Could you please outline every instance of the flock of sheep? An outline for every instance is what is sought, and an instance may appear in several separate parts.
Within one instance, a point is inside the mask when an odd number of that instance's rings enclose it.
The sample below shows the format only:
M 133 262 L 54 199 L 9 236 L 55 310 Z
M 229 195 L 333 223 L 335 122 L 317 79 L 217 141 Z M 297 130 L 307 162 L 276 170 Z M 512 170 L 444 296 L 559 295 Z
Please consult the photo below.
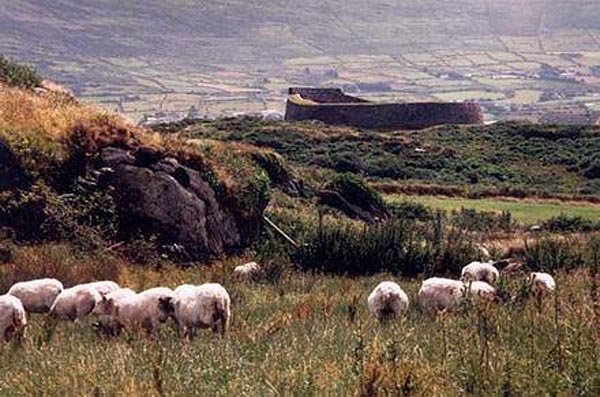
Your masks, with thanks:
M 450 310 L 461 302 L 467 295 L 476 296 L 488 301 L 504 301 L 503 293 L 491 285 L 499 280 L 500 274 L 492 262 L 481 262 L 477 261 L 469 264 L 462 269 L 460 280 L 436 277 L 424 280 L 418 294 L 418 304 L 426 311 Z M 409 307 L 409 298 L 399 285 L 391 281 L 383 281 L 371 293 L 368 298 L 368 307 L 371 314 L 381 322 L 397 317 Z M 555 281 L 549 273 L 534 272 L 529 275 L 528 280 L 532 293 L 540 298 L 551 293 L 555 290 Z
M 231 301 L 228 293 L 220 284 L 210 283 L 199 285 L 184 284 L 173 290 L 163 287 L 156 287 L 138 293 L 128 288 L 122 288 L 113 281 L 100 281 L 77 285 L 65 289 L 60 281 L 50 278 L 15 283 L 5 295 L 0 296 L 0 341 L 6 341 L 23 335 L 27 322 L 27 313 L 48 313 L 50 318 L 76 321 L 88 316 L 96 316 L 95 325 L 103 332 L 115 336 L 123 329 L 129 331 L 144 330 L 150 334 L 170 318 L 174 318 L 180 338 L 193 338 L 198 328 L 211 328 L 213 332 L 223 334 L 227 331 L 231 315 Z M 499 273 L 492 262 L 473 262 L 463 268 L 461 280 L 455 280 L 435 277 L 424 280 L 418 295 L 419 303 L 424 310 L 444 310 L 453 308 L 468 294 L 476 295 L 484 299 L 497 300 L 501 298 L 499 292 L 491 284 L 499 279 Z M 375 318 L 381 322 L 397 317 L 408 308 L 409 298 L 399 285 L 391 281 L 383 281 L 368 296 L 368 308 Z M 541 296 L 555 291 L 555 282 L 548 273 L 531 273 L 529 281 L 534 293 Z M 254 261 L 234 268 L 234 278 L 240 280 L 251 279 L 261 272 L 260 266 Z

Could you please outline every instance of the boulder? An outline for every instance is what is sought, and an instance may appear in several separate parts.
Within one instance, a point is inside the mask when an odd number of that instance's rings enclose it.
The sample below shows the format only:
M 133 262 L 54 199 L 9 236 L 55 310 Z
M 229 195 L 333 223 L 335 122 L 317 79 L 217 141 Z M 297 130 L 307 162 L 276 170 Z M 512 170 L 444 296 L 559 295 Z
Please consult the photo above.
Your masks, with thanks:
M 183 166 L 175 158 L 161 158 L 144 153 L 138 158 L 128 151 L 120 148 L 109 147 L 100 151 L 100 169 L 110 169 L 111 173 L 105 173 L 108 183 L 114 187 L 115 197 L 122 227 L 126 230 L 140 229 L 144 232 L 157 233 L 166 244 L 175 243 L 182 245 L 189 256 L 198 259 L 215 257 L 240 245 L 242 240 L 240 229 L 232 212 L 218 201 L 213 189 L 196 170 Z

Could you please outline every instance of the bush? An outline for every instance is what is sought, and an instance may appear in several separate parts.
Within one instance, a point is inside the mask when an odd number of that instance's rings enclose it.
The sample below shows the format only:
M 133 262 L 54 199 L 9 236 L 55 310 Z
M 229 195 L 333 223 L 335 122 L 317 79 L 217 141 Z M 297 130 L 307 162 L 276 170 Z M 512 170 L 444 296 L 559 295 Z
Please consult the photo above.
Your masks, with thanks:
M 363 227 L 353 224 L 345 224 L 341 225 L 333 223 L 325 225 L 313 235 L 308 237 L 305 244 L 292 254 L 293 261 L 304 269 L 310 269 L 324 272 L 355 275 L 370 274 L 387 271 L 406 276 L 412 276 L 422 273 L 431 261 L 433 252 L 429 245 L 422 248 L 417 230 L 413 222 L 402 220 L 395 220 Z
M 328 273 L 359 275 L 371 274 L 385 271 L 410 277 L 418 275 L 449 274 L 458 275 L 464 265 L 479 256 L 470 233 L 458 228 L 449 228 L 443 214 L 438 212 L 425 222 L 420 222 L 405 218 L 393 218 L 383 223 L 361 226 L 351 223 L 330 222 L 318 227 L 316 231 L 304 237 L 304 245 L 292 252 L 291 258 L 300 268 L 315 270 Z
M 500 214 L 461 207 L 461 209 L 457 211 L 452 211 L 450 220 L 453 225 L 463 230 L 472 232 L 487 233 L 499 230 L 510 231 L 514 225 L 513 225 L 511 213 L 505 210 Z
M 11 86 L 23 88 L 29 88 L 29 89 L 41 86 L 42 82 L 42 78 L 35 69 L 29 66 L 20 64 L 12 60 L 10 60 L 1 55 L 0 56 L 0 80 L 5 82 Z
M 596 222 L 577 216 L 569 216 L 565 214 L 560 214 L 549 219 L 543 222 L 541 225 L 544 230 L 548 230 L 554 232 L 587 232 L 600 230 L 600 222 Z
M 393 217 L 404 219 L 411 219 L 425 221 L 433 219 L 433 213 L 428 207 L 421 203 L 409 201 L 402 201 L 404 202 L 394 203 L 388 204 L 388 209 Z
M 574 238 L 561 239 L 561 238 L 546 237 L 538 240 L 534 240 L 533 242 L 525 241 L 525 264 L 531 269 L 537 271 L 541 270 L 550 272 L 560 269 L 574 269 L 591 265 L 586 260 L 586 247 L 581 240 Z
M 381 208 L 385 208 L 385 203 L 382 197 L 373 189 L 368 186 L 364 180 L 355 175 L 348 173 L 344 173 L 335 176 L 333 180 L 326 187 L 337 192 L 349 202 L 362 208 L 367 209 L 372 207 Z

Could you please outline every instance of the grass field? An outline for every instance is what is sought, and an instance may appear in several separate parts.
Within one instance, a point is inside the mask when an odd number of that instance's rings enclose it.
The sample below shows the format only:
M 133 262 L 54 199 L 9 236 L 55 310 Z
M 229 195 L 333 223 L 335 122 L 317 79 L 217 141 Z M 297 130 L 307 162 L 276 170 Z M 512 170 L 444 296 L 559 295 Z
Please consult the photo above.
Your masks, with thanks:
M 600 221 L 600 205 L 584 203 L 569 203 L 520 200 L 478 199 L 452 198 L 436 196 L 414 196 L 390 195 L 385 198 L 390 202 L 413 201 L 418 202 L 430 207 L 449 211 L 459 209 L 462 207 L 466 208 L 475 209 L 479 211 L 492 211 L 496 212 L 509 211 L 514 219 L 525 224 L 534 224 L 540 221 L 562 214 L 570 216 L 577 216 L 596 221 Z
M 141 290 L 159 283 L 173 287 L 182 282 L 198 283 L 209 280 L 221 281 L 232 295 L 233 321 L 230 332 L 224 339 L 215 338 L 210 331 L 205 331 L 189 344 L 179 342 L 170 326 L 164 327 L 155 341 L 139 335 L 124 335 L 115 340 L 97 337 L 93 332 L 89 320 L 79 323 L 60 323 L 54 332 L 45 330 L 42 316 L 31 317 L 27 338 L 21 347 L 11 344 L 0 347 L 0 394 L 4 396 L 31 395 L 111 395 L 145 396 L 202 395 L 268 396 L 283 395 L 321 396 L 376 395 L 426 396 L 489 395 L 531 396 L 550 395 L 597 395 L 600 391 L 600 362 L 597 358 L 599 329 L 594 320 L 590 278 L 583 273 L 558 275 L 559 292 L 538 311 L 533 301 L 520 299 L 503 306 L 480 302 L 462 307 L 458 312 L 431 317 L 421 312 L 414 301 L 420 284 L 417 280 L 397 280 L 408 293 L 412 303 L 405 316 L 385 326 L 378 325 L 366 310 L 366 297 L 379 281 L 391 278 L 385 274 L 354 279 L 290 272 L 277 284 L 234 284 L 228 276 L 230 267 L 219 270 L 131 270 L 118 281 Z M 517 297 L 522 279 L 509 282 L 508 289 Z

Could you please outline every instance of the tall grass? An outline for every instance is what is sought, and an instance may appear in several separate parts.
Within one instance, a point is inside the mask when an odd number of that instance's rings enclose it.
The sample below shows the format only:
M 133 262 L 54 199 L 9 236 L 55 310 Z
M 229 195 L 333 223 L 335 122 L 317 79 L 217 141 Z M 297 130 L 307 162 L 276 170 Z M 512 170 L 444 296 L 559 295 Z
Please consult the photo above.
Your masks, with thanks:
M 0 346 L 0 395 L 118 395 L 147 396 L 176 395 L 396 395 L 419 396 L 480 395 L 597 395 L 600 390 L 600 365 L 596 356 L 599 335 L 591 318 L 594 303 L 590 295 L 591 281 L 586 272 L 557 274 L 558 290 L 555 298 L 545 301 L 541 312 L 529 301 L 501 306 L 475 301 L 456 312 L 431 317 L 421 313 L 415 301 L 420 282 L 397 278 L 412 300 L 408 314 L 386 326 L 379 326 L 366 310 L 366 296 L 378 282 L 391 276 L 387 274 L 358 278 L 289 273 L 277 284 L 233 283 L 227 275 L 234 263 L 229 263 L 226 268 L 181 270 L 167 269 L 158 273 L 132 268 L 120 276 L 120 283 L 138 288 L 215 279 L 223 283 L 232 295 L 234 319 L 230 334 L 224 339 L 215 338 L 208 330 L 189 344 L 179 342 L 171 326 L 167 325 L 156 340 L 148 340 L 140 335 L 124 335 L 117 339 L 105 339 L 94 334 L 88 320 L 77 324 L 60 323 L 52 335 L 45 331 L 43 316 L 31 316 L 27 339 L 21 347 L 11 344 Z M 507 288 L 514 292 L 523 284 L 522 279 L 507 282 Z

